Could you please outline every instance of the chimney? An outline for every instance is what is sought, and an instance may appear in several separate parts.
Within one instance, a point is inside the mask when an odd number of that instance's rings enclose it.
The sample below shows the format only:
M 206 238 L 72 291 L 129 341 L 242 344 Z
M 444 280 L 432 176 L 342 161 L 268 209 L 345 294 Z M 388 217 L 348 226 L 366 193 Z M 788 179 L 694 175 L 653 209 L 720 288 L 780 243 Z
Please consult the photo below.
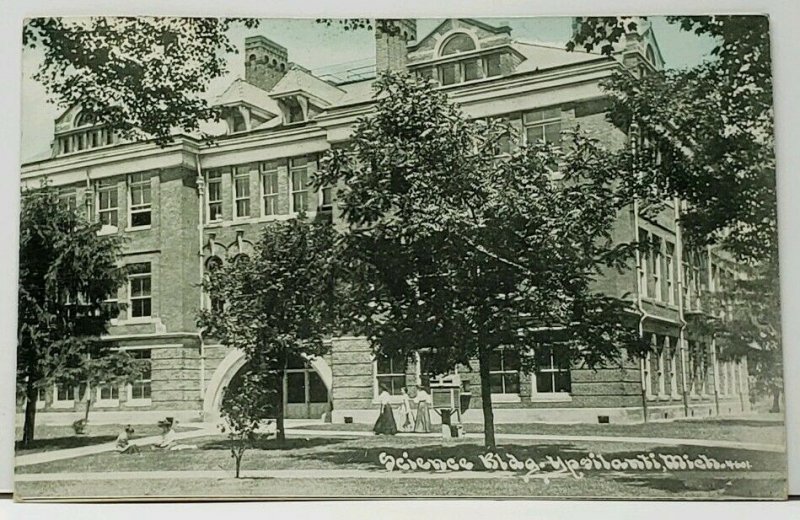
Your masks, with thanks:
M 407 43 L 417 38 L 416 19 L 384 20 L 376 20 L 375 34 L 376 50 L 376 69 L 378 73 L 389 70 L 396 71 L 405 71 L 407 63 Z
M 288 68 L 288 54 L 286 48 L 262 36 L 254 36 L 245 38 L 245 81 L 266 91 L 270 91 L 280 80 L 285 74 Z

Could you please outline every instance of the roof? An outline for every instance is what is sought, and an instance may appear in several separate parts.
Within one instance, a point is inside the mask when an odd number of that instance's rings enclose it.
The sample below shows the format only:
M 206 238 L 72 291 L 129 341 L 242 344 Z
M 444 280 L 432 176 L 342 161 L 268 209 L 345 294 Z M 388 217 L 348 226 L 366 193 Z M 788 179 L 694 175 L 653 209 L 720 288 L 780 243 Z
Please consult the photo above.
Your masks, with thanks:
M 279 114 L 280 111 L 275 100 L 270 97 L 269 93 L 247 82 L 238 77 L 215 101 L 215 105 L 219 106 L 244 103 L 254 106 L 273 114 Z
M 306 70 L 298 67 L 292 66 L 268 94 L 273 98 L 298 91 L 302 91 L 312 96 L 325 101 L 330 104 L 338 103 L 344 94 L 344 90 L 316 77 Z
M 578 50 L 570 51 L 552 44 L 538 43 L 516 40 L 510 45 L 526 59 L 515 69 L 514 73 L 520 73 L 550 68 L 587 62 L 605 58 L 602 55 Z

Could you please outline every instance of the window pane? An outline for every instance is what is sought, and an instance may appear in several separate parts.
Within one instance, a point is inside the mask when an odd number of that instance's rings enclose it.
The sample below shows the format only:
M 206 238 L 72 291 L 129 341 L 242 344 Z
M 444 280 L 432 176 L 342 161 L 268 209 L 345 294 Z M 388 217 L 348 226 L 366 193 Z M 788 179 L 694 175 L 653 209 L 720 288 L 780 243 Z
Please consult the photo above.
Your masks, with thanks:
M 552 393 L 554 390 L 553 372 L 540 372 L 536 374 L 537 393 Z
M 464 61 L 462 64 L 464 68 L 465 81 L 480 79 L 482 76 L 482 69 L 480 65 L 480 61 L 474 59 Z
M 487 73 L 487 77 L 499 76 L 501 74 L 500 65 L 500 56 L 495 54 L 496 55 L 487 56 L 485 59 Z
M 519 372 L 515 373 L 504 373 L 503 377 L 505 388 L 505 393 L 509 393 L 513 394 L 515 393 L 519 393 Z
M 131 227 L 147 226 L 151 224 L 151 215 L 149 209 L 148 211 L 132 213 L 131 216 Z
M 453 63 L 451 64 L 445 64 L 440 67 L 440 74 L 441 80 L 443 85 L 450 85 L 456 83 L 458 80 L 458 73 L 457 64 Z
M 308 371 L 309 391 L 309 401 L 313 403 L 323 403 L 328 402 L 328 392 L 327 388 L 317 372 L 312 370 Z
M 560 392 L 571 393 L 571 380 L 570 373 L 567 369 L 567 371 L 562 371 L 555 374 L 555 391 Z
M 287 403 L 305 403 L 305 372 L 290 372 L 286 374 L 287 380 Z
M 544 130 L 543 126 L 539 125 L 540 126 L 532 126 L 526 128 L 526 143 L 531 144 L 538 142 L 544 142 Z
M 463 52 L 467 52 L 475 49 L 476 47 L 472 38 L 465 34 L 456 34 L 447 40 L 447 41 L 442 47 L 440 53 L 443 56 Z
M 489 353 L 489 363 L 490 371 L 498 371 L 502 370 L 502 355 L 499 350 L 495 350 Z
M 503 374 L 490 374 L 490 379 L 491 393 L 499 394 L 503 392 Z
M 561 128 L 560 122 L 554 122 L 556 123 L 551 123 L 544 126 L 545 141 L 550 144 L 554 144 L 556 145 L 560 143 L 561 135 L 560 136 Z

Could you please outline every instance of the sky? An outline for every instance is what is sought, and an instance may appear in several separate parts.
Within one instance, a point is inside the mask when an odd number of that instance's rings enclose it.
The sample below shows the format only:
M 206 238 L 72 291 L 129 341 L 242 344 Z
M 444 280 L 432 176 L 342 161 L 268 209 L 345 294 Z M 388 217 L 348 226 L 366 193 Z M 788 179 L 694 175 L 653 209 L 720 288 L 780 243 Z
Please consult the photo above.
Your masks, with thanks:
M 289 60 L 309 69 L 327 69 L 332 65 L 374 59 L 374 46 L 373 33 L 369 31 L 345 31 L 336 24 L 329 27 L 308 19 L 271 19 L 262 21 L 258 28 L 248 29 L 242 26 L 233 26 L 228 33 L 231 42 L 242 50 L 246 36 L 261 34 L 288 48 Z M 22 65 L 22 135 L 21 156 L 24 162 L 47 155 L 52 138 L 54 121 L 63 109 L 48 101 L 48 96 L 43 86 L 32 79 L 42 59 L 41 50 L 23 48 Z M 676 26 L 667 23 L 663 17 L 649 17 L 667 67 L 674 68 L 688 67 L 699 63 L 706 57 L 713 44 L 712 40 L 679 30 Z M 510 25 L 513 38 L 564 46 L 571 34 L 571 19 L 567 17 L 539 17 L 535 18 L 501 18 L 480 20 L 493 25 Z M 244 59 L 242 53 L 227 55 L 229 73 L 209 84 L 208 100 L 220 94 L 235 78 L 244 76 Z M 424 19 L 418 21 L 418 37 L 423 38 L 443 20 Z

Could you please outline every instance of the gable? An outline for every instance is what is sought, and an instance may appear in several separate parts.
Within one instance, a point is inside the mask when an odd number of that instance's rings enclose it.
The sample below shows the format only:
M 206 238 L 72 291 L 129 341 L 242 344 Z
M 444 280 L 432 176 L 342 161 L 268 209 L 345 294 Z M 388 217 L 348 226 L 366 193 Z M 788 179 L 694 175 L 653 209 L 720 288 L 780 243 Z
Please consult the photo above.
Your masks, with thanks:
M 455 34 L 461 33 L 469 35 L 473 40 L 478 48 L 488 48 L 510 42 L 510 26 L 500 26 L 496 27 L 473 19 L 446 19 L 427 35 L 409 48 L 409 62 L 426 60 L 434 58 L 445 41 Z

